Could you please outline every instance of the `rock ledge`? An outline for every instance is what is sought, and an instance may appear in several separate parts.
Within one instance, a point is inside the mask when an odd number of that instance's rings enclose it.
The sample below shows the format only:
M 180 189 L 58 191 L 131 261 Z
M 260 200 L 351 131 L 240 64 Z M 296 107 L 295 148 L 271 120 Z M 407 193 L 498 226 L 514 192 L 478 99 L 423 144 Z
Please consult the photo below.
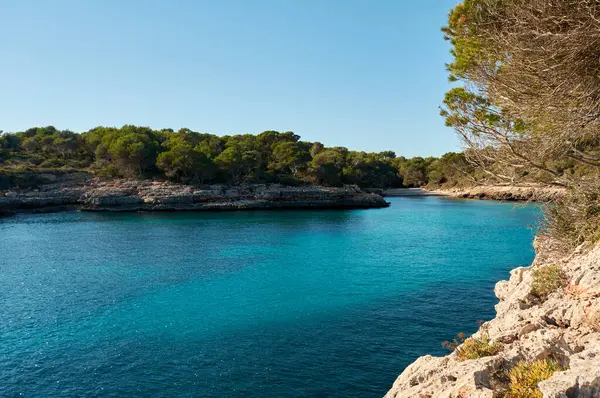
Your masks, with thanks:
M 106 180 L 92 179 L 83 183 L 51 184 L 41 186 L 37 189 L 0 191 L 0 213 L 8 214 L 21 211 L 40 212 L 70 210 L 123 212 L 128 211 L 196 211 L 217 210 L 315 208 L 380 208 L 390 206 L 380 195 L 366 193 L 355 187 L 332 188 L 328 187 L 292 187 L 275 184 L 258 184 L 229 187 L 220 185 L 197 187 L 162 181 Z

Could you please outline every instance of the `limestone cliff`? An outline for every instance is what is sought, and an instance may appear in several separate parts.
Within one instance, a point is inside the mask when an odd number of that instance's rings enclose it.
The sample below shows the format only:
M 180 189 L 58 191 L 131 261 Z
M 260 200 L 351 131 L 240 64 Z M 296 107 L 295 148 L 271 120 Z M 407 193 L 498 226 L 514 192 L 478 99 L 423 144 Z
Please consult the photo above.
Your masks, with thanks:
M 423 356 L 407 367 L 394 383 L 386 398 L 455 397 L 503 397 L 506 386 L 506 375 L 509 369 L 521 360 L 532 361 L 540 359 L 552 359 L 557 361 L 567 370 L 556 372 L 553 376 L 538 384 L 544 398 L 600 398 L 600 243 L 591 249 L 582 247 L 566 258 L 556 255 L 550 242 L 536 239 L 536 259 L 530 267 L 513 269 L 509 280 L 496 283 L 495 292 L 500 301 L 496 306 L 497 317 L 483 325 L 492 340 L 501 344 L 501 350 L 497 355 L 459 362 L 456 351 L 445 357 Z M 545 301 L 540 302 L 531 295 L 534 270 L 551 265 L 559 266 L 565 274 L 567 284 L 549 295 Z M 473 336 L 479 337 L 481 330 Z

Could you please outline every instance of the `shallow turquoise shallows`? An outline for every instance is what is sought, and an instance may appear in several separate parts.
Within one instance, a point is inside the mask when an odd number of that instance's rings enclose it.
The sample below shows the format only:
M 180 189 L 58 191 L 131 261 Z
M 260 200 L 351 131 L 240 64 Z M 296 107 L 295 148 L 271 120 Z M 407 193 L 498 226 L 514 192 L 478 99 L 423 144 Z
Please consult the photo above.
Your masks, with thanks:
M 431 197 L 425 198 L 389 198 L 393 205 L 387 209 L 344 211 L 263 211 L 220 213 L 162 213 L 110 214 L 68 213 L 17 216 L 0 220 L 0 396 L 54 397 L 61 396 L 326 397 L 381 397 L 406 365 L 422 354 L 444 354 L 440 343 L 460 332 L 474 332 L 477 320 L 494 317 L 493 283 L 508 276 L 510 268 L 529 264 L 533 258 L 531 226 L 536 223 L 539 210 L 534 206 L 514 208 L 512 204 L 481 201 L 465 201 Z

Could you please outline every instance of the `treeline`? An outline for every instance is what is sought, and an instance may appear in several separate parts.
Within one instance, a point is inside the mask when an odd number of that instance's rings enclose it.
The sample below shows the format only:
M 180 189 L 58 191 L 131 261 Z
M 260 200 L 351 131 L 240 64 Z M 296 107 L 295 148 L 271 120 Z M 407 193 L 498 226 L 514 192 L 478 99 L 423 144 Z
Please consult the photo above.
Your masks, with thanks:
M 386 188 L 391 187 L 412 187 L 428 185 L 455 185 L 469 182 L 474 172 L 462 153 L 448 153 L 439 158 L 406 158 L 389 151 L 374 153 L 351 151 L 344 147 L 325 147 L 322 143 L 301 141 L 299 136 L 291 132 L 266 131 L 257 135 L 250 134 L 223 136 L 195 132 L 188 129 L 172 130 L 153 130 L 147 127 L 127 125 L 120 128 L 98 127 L 80 134 L 67 130 L 58 130 L 52 126 L 32 128 L 22 132 L 0 134 L 0 169 L 50 169 L 65 168 L 84 169 L 99 176 L 108 177 L 146 178 L 159 176 L 185 183 L 225 183 L 232 184 L 262 182 L 274 182 L 286 184 L 313 184 L 335 186 L 350 184 L 366 187 Z

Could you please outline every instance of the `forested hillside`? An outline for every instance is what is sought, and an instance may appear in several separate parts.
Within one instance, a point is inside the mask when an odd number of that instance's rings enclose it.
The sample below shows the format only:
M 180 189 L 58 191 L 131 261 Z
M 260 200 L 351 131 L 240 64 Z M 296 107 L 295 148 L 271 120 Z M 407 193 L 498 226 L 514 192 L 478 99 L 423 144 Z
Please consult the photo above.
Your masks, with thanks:
M 23 132 L 0 134 L 0 170 L 4 173 L 14 173 L 26 170 L 85 170 L 99 176 L 136 178 L 161 177 L 185 183 L 228 183 L 275 182 L 287 184 L 314 184 L 332 186 L 351 184 L 363 187 L 409 187 L 446 184 L 451 186 L 470 183 L 474 176 L 474 169 L 461 153 L 447 153 L 440 158 L 428 157 L 405 158 L 390 151 L 371 153 L 352 151 L 342 147 L 325 147 L 322 143 L 301 141 L 299 136 L 291 132 L 266 131 L 257 135 L 246 134 L 219 137 L 214 135 L 195 132 L 188 129 L 172 130 L 155 130 L 145 127 L 127 125 L 120 128 L 98 127 L 81 134 L 52 127 L 32 128 Z

